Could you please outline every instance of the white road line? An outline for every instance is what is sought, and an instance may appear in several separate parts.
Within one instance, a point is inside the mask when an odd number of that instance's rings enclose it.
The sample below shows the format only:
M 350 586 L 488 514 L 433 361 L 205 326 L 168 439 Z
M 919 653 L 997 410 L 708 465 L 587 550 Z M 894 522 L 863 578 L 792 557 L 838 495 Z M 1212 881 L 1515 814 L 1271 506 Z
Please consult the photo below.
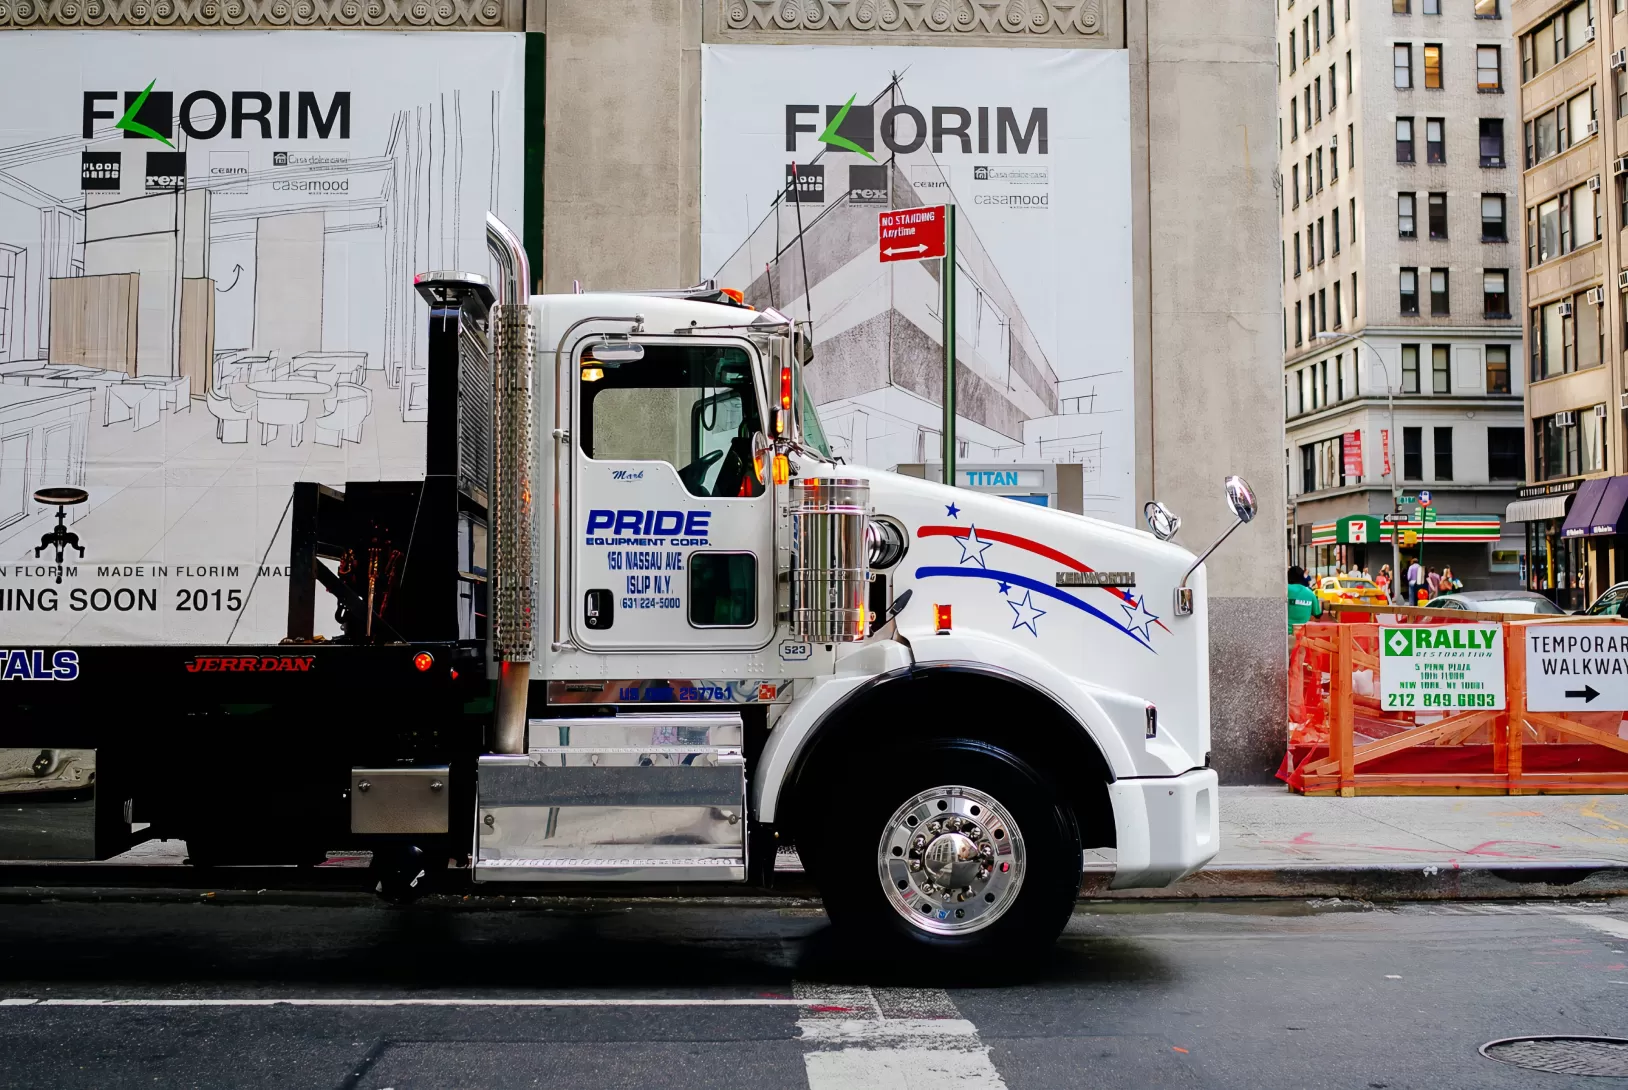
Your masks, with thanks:
M 946 993 L 938 989 L 881 989 L 831 987 L 794 983 L 793 996 L 809 1006 L 797 1024 L 805 1046 L 805 1068 L 810 1090 L 869 1090 L 880 1087 L 933 1087 L 937 1090 L 1005 1090 L 1005 1085 L 971 1022 L 962 1017 Z
M 1584 927 L 1599 931 L 1620 939 L 1628 939 L 1628 921 L 1613 917 L 1577 914 L 1566 917 L 1572 922 Z
M 12 997 L 0 999 L 0 1007 L 34 1007 L 246 1008 L 283 1006 L 304 1007 L 506 1007 L 527 1008 L 665 1007 L 806 1007 L 814 1004 L 810 1000 L 766 998 L 485 998 L 459 997 L 437 998 L 327 998 L 305 997 L 273 998 L 127 998 L 54 998 Z

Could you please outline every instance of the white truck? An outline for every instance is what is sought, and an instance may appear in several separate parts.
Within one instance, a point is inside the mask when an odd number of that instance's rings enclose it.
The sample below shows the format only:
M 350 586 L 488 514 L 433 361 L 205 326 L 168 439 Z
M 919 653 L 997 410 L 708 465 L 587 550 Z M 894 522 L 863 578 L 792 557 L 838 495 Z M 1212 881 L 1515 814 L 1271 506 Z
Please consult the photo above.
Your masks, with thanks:
M 424 480 L 294 485 L 287 638 L 275 646 L 30 648 L 25 653 L 65 684 L 5 689 L 0 738 L 17 782 L 54 775 L 69 750 L 77 778 L 63 790 L 9 794 L 27 807 L 60 795 L 67 805 L 12 857 L 106 859 L 149 837 L 184 839 L 194 871 L 218 882 L 229 864 L 316 864 L 331 850 L 371 851 L 379 892 L 401 900 L 430 889 L 690 888 L 686 883 L 775 883 L 775 862 L 794 847 L 836 921 L 896 942 L 1005 951 L 1053 941 L 1078 894 L 1086 850 L 1113 848 L 1116 888 L 1163 886 L 1204 865 L 1218 850 L 1217 777 L 1210 767 L 1209 672 L 1203 561 L 1169 540 L 1180 520 L 1149 503 L 1151 533 L 833 460 L 803 384 L 804 370 L 819 366 L 798 323 L 719 289 L 529 296 L 525 254 L 508 228 L 490 218 L 488 238 L 502 276 L 426 273 L 416 283 L 430 307 L 430 416 Z M 343 637 L 313 635 L 319 585 L 333 598 Z M 1229 477 L 1227 492 L 1240 523 L 1255 513 L 1247 484 Z

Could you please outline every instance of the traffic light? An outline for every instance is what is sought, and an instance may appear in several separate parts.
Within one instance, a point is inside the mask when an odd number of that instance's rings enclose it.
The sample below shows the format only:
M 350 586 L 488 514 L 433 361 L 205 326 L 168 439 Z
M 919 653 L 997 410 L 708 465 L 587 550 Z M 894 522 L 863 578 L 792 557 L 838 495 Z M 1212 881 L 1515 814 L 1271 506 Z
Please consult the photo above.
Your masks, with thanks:
M 1402 533 L 1401 544 L 1406 547 L 1411 547 L 1416 546 L 1419 542 L 1419 532 L 1415 530 L 1404 530 Z

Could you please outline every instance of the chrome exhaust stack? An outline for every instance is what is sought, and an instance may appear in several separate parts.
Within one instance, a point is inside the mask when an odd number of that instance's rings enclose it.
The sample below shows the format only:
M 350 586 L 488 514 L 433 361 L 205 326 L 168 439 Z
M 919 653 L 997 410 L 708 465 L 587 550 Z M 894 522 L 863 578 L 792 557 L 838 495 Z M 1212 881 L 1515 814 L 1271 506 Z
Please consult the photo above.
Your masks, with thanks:
M 492 649 L 499 668 L 493 747 L 497 753 L 522 754 L 526 751 L 527 704 L 533 648 L 533 366 L 535 329 L 529 301 L 531 279 L 528 260 L 518 236 L 490 212 L 486 218 L 488 247 L 498 267 L 497 300 L 492 310 L 494 390 L 494 451 L 490 517 L 491 535 L 489 602 Z

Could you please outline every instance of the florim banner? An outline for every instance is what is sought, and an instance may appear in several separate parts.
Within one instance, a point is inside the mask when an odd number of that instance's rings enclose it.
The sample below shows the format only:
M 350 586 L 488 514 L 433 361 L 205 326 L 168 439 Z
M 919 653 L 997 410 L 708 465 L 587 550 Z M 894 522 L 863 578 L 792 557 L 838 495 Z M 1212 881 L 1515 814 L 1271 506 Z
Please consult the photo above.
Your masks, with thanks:
M 437 269 L 489 270 L 483 223 L 488 208 L 521 227 L 524 42 L 519 34 L 14 31 L 0 34 L 0 100 L 19 105 L 0 126 L 0 633 L 28 644 L 275 642 L 286 630 L 291 485 L 406 478 L 422 474 L 427 413 L 426 311 L 411 287 L 415 272 Z M 315 611 L 325 635 L 340 631 L 325 589 Z M 84 490 L 83 502 L 39 503 L 66 490 Z
M 807 380 L 836 452 L 850 461 L 882 467 L 939 460 L 943 371 L 940 258 L 922 259 L 921 239 L 889 237 L 887 228 L 935 206 L 956 206 L 957 456 L 971 463 L 1061 462 L 1082 465 L 1086 513 L 1128 523 L 1133 519 L 1132 260 L 1128 61 L 1123 51 L 897 47 L 704 45 L 702 69 L 702 272 L 746 293 L 748 302 L 812 322 L 815 356 Z

